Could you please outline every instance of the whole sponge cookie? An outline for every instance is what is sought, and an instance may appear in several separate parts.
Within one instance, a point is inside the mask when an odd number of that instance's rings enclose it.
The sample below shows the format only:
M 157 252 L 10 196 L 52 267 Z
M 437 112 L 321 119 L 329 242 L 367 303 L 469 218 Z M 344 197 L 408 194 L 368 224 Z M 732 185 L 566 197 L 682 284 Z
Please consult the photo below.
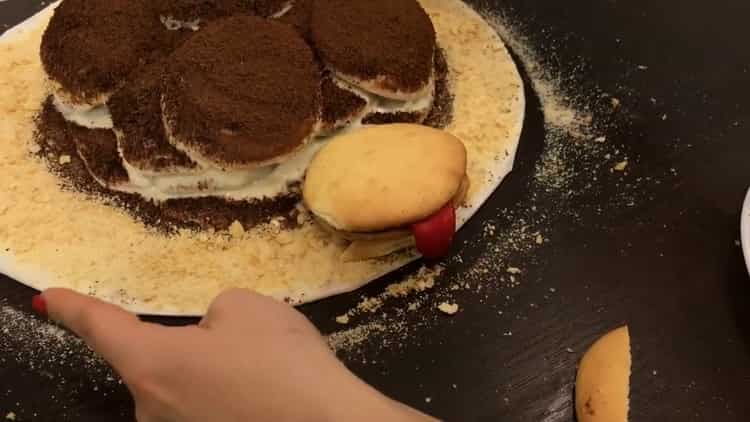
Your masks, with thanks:
M 371 126 L 335 137 L 316 155 L 308 169 L 303 188 L 304 202 L 313 213 L 335 229 L 350 232 L 377 232 L 406 226 L 431 216 L 450 202 L 459 194 L 466 175 L 467 158 L 465 146 L 460 140 L 446 132 L 419 125 L 405 124 Z
M 92 107 L 103 104 L 111 94 L 133 70 L 143 65 L 162 49 L 169 40 L 150 0 L 65 0 L 57 7 L 43 36 L 41 46 L 41 59 L 45 70 L 52 83 L 58 98 L 71 105 Z
M 320 71 L 311 49 L 291 26 L 251 16 L 236 16 L 211 22 L 176 50 L 171 57 L 163 81 L 162 110 L 166 132 L 170 142 L 196 162 L 205 167 L 248 169 L 279 162 L 302 146 L 311 136 L 318 119 L 320 91 Z
M 434 57 L 436 46 L 436 34 L 431 20 L 417 0 L 315 0 L 312 11 L 311 24 L 312 39 L 323 61 L 342 78 L 372 93 L 397 100 L 410 100 L 422 97 L 434 88 Z

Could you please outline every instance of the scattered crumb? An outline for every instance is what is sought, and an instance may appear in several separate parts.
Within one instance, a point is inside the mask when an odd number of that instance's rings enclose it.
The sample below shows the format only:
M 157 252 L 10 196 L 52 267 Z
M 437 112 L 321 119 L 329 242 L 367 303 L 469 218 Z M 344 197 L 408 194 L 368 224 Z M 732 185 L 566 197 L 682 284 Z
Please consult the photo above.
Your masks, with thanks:
M 242 224 L 238 221 L 234 221 L 230 226 L 229 228 L 229 232 L 232 237 L 236 238 L 240 238 L 244 236 L 246 232 Z
M 610 100 L 610 105 L 611 103 L 612 108 L 619 108 L 619 107 L 621 104 L 620 100 L 614 97 L 613 96 Z
M 66 165 L 71 163 L 72 161 L 72 159 L 70 155 L 61 155 L 59 158 L 59 164 L 62 165 Z
M 459 309 L 459 305 L 457 304 L 453 304 L 446 302 L 444 302 L 438 305 L 438 309 L 445 314 L 450 315 L 454 315 L 458 313 Z
M 607 139 L 606 136 L 600 136 L 594 139 L 594 141 L 598 143 L 605 143 Z
M 510 274 L 521 274 L 522 272 L 522 270 L 516 267 L 510 267 L 505 271 Z
M 540 234 L 538 234 L 535 240 L 536 244 L 541 245 L 544 243 L 544 239 L 542 235 Z
M 16 414 L 13 412 L 8 412 L 5 416 L 6 421 L 7 420 L 14 421 L 16 420 Z
M 349 324 L 350 320 L 350 317 L 346 314 L 336 317 L 336 322 L 342 325 L 344 325 Z
M 623 171 L 628 167 L 629 163 L 627 160 L 626 160 L 616 164 L 613 168 L 616 171 L 622 172 Z
M 432 402 L 432 398 L 430 397 L 426 397 L 425 400 L 426 403 L 430 403 Z

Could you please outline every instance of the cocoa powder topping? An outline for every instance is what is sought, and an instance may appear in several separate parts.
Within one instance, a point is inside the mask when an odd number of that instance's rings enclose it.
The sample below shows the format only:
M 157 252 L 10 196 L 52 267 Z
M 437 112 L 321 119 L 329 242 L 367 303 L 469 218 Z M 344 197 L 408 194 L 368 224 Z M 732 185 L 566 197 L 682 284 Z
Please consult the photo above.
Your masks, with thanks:
M 246 165 L 274 158 L 294 151 L 309 137 L 319 113 L 320 73 L 312 51 L 294 29 L 287 25 L 250 16 L 238 16 L 213 22 L 192 37 L 171 56 L 163 84 L 163 111 L 175 138 L 186 150 L 193 150 L 220 166 Z
M 140 170 L 151 171 L 167 170 L 177 168 L 190 169 L 195 168 L 196 164 L 167 141 L 161 117 L 161 80 L 164 71 L 165 63 L 160 61 L 147 66 L 136 74 L 119 90 L 113 95 L 108 104 L 113 120 L 115 130 L 122 134 L 118 142 L 124 159 Z
M 436 43 L 436 36 L 432 21 L 416 0 L 316 0 L 313 7 L 311 23 L 312 38 L 322 59 L 335 70 L 365 80 L 382 79 L 394 91 L 413 92 L 418 91 L 428 83 L 433 71 L 433 59 Z
M 42 39 L 41 58 L 46 72 L 76 99 L 87 102 L 116 89 L 130 72 L 151 60 L 153 56 L 168 48 L 171 40 L 158 18 L 149 0 L 65 0 L 57 8 Z

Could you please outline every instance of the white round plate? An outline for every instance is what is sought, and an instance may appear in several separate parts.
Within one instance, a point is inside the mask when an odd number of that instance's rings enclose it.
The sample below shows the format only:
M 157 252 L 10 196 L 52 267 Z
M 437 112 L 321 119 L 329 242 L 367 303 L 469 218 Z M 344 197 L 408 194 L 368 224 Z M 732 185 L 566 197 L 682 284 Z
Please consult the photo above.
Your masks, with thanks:
M 741 239 L 745 262 L 749 272 L 750 272 L 750 189 L 746 196 L 743 207 L 742 211 L 741 220 Z

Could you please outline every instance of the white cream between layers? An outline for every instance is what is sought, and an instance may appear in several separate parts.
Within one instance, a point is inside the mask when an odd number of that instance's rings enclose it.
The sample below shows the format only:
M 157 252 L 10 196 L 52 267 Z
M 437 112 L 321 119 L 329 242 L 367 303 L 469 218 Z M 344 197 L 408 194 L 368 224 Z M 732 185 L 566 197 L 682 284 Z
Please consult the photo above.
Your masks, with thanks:
M 123 160 L 124 166 L 129 176 L 130 182 L 127 186 L 116 187 L 115 189 L 137 194 L 147 199 L 155 201 L 164 201 L 169 199 L 207 197 L 212 196 L 235 200 L 242 200 L 270 198 L 289 192 L 290 185 L 301 180 L 310 162 L 315 154 L 324 144 L 320 141 L 312 141 L 282 163 L 250 170 L 228 171 L 216 168 L 201 168 L 185 172 L 159 173 L 142 171 Z

